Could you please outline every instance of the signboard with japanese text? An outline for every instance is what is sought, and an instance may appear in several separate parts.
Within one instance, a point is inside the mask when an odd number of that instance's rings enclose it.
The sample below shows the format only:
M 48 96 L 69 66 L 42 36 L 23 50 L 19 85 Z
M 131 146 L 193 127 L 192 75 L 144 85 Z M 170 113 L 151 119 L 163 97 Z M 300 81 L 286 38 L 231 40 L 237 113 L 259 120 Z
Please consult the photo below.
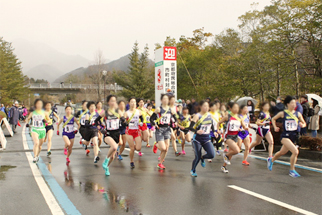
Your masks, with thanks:
M 177 100 L 177 62 L 176 64 L 177 54 L 176 47 L 162 47 L 164 48 L 157 49 L 155 52 L 155 97 L 156 107 L 159 107 L 161 104 L 160 100 L 161 94 L 165 93 L 170 89 L 171 91 L 174 95 Z

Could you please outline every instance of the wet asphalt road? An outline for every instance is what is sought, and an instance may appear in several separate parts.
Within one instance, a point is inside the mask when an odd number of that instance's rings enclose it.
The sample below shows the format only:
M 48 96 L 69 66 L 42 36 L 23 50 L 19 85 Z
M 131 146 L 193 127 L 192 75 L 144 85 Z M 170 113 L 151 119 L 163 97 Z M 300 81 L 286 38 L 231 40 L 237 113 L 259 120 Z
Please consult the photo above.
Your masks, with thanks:
M 191 146 L 187 146 L 185 156 L 175 157 L 171 147 L 164 165 L 168 168 L 164 171 L 158 171 L 157 166 L 157 155 L 153 154 L 152 149 L 143 147 L 143 157 L 135 156 L 135 169 L 131 170 L 129 164 L 129 158 L 125 156 L 123 161 L 114 161 L 110 167 L 111 177 L 106 177 L 101 166 L 101 160 L 96 166 L 93 162 L 93 154 L 87 157 L 78 142 L 75 144 L 69 167 L 66 166 L 63 151 L 63 142 L 61 136 L 54 135 L 52 156 L 47 159 L 45 150 L 41 152 L 41 160 L 39 165 L 45 165 L 53 178 L 62 189 L 72 203 L 81 214 L 219 214 L 302 214 L 233 189 L 227 186 L 233 185 L 317 214 L 322 214 L 322 173 L 301 169 L 297 171 L 303 176 L 295 179 L 288 176 L 288 167 L 280 164 L 274 164 L 273 171 L 269 172 L 266 167 L 266 162 L 253 158 L 248 159 L 251 164 L 248 168 L 241 165 L 242 155 L 236 156 L 232 159 L 232 165 L 228 166 L 229 174 L 225 174 L 220 171 L 222 156 L 215 157 L 212 163 L 207 163 L 207 168 L 197 167 L 198 178 L 192 178 L 189 173 L 194 156 Z M 7 152 L 0 152 L 0 214 L 52 214 L 36 182 L 23 149 L 22 131 L 19 127 L 18 132 L 14 137 L 8 137 Z M 101 159 L 105 156 L 108 148 L 102 148 Z M 309 165 L 310 161 L 305 161 L 305 165 Z M 124 153 L 128 156 L 128 150 Z M 57 200 L 62 197 L 58 195 Z

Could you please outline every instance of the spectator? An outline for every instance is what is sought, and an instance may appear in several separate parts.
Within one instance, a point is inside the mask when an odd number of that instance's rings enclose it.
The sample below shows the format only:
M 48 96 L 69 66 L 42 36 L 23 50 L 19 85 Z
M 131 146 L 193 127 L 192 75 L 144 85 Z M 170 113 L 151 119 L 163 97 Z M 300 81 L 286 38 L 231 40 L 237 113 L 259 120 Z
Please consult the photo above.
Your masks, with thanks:
M 186 104 L 184 99 L 182 99 L 182 107 L 186 107 Z
M 305 121 L 308 127 L 309 122 L 309 118 L 308 114 L 310 106 L 308 102 L 308 98 L 307 95 L 302 95 L 300 99 L 301 99 L 301 103 L 303 110 L 303 115 L 302 113 L 303 118 Z M 306 135 L 307 133 L 307 127 L 303 127 L 305 128 L 301 128 L 301 130 L 300 134 L 302 135 Z
M 318 104 L 318 101 L 314 99 L 312 99 L 313 102 L 314 114 L 311 118 L 309 126 L 309 128 L 312 132 L 312 137 L 316 137 L 317 136 L 317 132 L 319 129 L 319 112 L 321 108 Z
M 23 120 L 27 117 L 28 113 L 28 112 L 27 108 L 23 105 L 22 106 L 23 112 L 22 116 Z
M 9 121 L 12 126 L 12 130 L 15 134 L 16 132 L 16 127 L 20 118 L 19 105 L 20 104 L 16 101 L 14 105 L 10 110 L 10 117 Z
M 255 114 L 254 116 L 255 111 L 255 107 L 252 101 L 250 100 L 248 100 L 247 103 L 247 107 L 249 114 L 250 119 L 252 122 L 255 121 Z
M 300 97 L 296 96 L 295 95 L 296 101 L 296 106 L 295 110 L 299 112 L 303 115 L 303 110 L 302 105 L 299 103 L 298 98 Z
M 193 99 L 192 97 L 191 102 L 188 106 L 189 111 L 190 115 L 191 115 L 195 114 L 198 110 L 197 111 L 198 105 L 198 104 L 194 98 Z
M 281 97 L 277 97 L 276 102 L 275 104 L 275 102 L 271 102 L 271 111 L 270 111 L 272 115 L 271 117 L 273 117 L 279 113 L 279 112 L 284 111 L 285 107 L 283 103 L 282 104 L 282 100 Z M 283 119 L 279 119 L 276 121 L 282 123 Z
M 0 111 L 5 112 L 6 112 L 5 109 L 5 108 L 4 104 L 1 104 Z

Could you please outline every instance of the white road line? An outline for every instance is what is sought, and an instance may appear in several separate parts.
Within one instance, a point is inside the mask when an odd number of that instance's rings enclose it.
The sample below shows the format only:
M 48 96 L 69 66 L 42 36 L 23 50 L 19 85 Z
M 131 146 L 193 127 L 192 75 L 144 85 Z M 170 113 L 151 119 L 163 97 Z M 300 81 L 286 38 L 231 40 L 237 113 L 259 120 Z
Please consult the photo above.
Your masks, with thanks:
M 130 151 L 130 149 L 128 148 L 126 148 L 123 150 Z M 138 154 L 140 152 L 137 151 L 133 151 Z M 144 153 L 141 154 L 144 155 Z
M 311 169 L 318 171 L 322 171 L 322 169 L 316 168 L 311 167 L 298 164 L 295 164 L 295 167 L 301 167 Z M 267 158 L 259 156 L 253 155 L 248 155 L 251 157 L 264 159 L 268 159 Z M 289 162 L 285 162 L 280 160 L 277 160 L 278 162 L 283 164 L 290 165 L 290 164 Z
M 317 214 L 305 210 L 288 204 L 262 195 L 245 189 L 234 185 L 228 185 L 228 187 L 229 187 L 236 190 L 240 191 L 258 198 L 263 200 L 280 206 L 297 212 L 308 215 L 317 215 Z
M 25 152 L 27 158 L 34 177 L 37 184 L 49 208 L 52 214 L 59 215 L 64 215 L 64 213 L 51 191 L 47 185 L 40 171 L 37 167 L 37 165 L 33 163 L 33 158 L 31 152 Z M 24 125 L 22 132 L 22 136 L 24 149 L 29 149 L 26 139 L 25 134 L 25 127 Z

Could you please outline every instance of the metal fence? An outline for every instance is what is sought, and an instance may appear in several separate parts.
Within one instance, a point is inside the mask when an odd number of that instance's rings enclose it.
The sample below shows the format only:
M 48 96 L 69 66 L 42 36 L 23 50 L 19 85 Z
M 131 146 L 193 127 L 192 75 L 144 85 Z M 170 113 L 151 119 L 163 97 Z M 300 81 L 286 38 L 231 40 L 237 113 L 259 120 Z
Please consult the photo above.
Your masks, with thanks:
M 104 89 L 104 85 L 100 85 L 100 87 L 97 85 L 91 84 L 87 84 L 61 83 L 32 83 L 34 84 L 30 84 L 26 87 L 28 87 L 31 89 L 59 89 L 57 88 L 66 89 L 83 89 L 85 90 L 90 89 L 94 89 L 94 90 L 99 88 L 103 90 Z M 121 90 L 124 89 L 120 86 L 116 84 L 106 84 L 105 87 L 106 90 Z

